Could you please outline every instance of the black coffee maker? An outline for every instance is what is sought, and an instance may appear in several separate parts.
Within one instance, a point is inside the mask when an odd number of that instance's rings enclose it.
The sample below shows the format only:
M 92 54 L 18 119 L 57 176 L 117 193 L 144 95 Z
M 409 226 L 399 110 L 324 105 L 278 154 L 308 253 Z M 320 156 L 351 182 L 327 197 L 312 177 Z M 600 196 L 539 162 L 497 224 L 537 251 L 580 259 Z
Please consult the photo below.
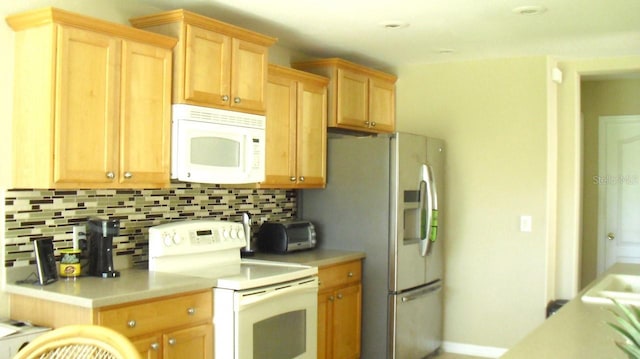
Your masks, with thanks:
M 86 226 L 86 240 L 85 253 L 83 256 L 87 261 L 82 270 L 86 275 L 107 278 L 119 277 L 119 272 L 114 270 L 113 259 L 113 237 L 119 235 L 119 220 L 89 219 Z

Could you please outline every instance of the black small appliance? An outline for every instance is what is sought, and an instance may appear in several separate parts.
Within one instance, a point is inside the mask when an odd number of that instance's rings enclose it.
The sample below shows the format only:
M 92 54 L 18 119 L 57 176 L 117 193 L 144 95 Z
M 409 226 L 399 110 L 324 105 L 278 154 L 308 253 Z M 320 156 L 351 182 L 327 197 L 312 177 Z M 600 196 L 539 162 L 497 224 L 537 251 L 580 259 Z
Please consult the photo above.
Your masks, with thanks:
M 88 261 L 83 268 L 83 272 L 90 276 L 94 276 L 106 278 L 119 277 L 119 272 L 114 270 L 113 259 L 113 237 L 118 235 L 120 226 L 118 220 L 89 219 L 86 226 L 86 235 L 87 241 L 85 250 L 86 254 L 82 256 Z

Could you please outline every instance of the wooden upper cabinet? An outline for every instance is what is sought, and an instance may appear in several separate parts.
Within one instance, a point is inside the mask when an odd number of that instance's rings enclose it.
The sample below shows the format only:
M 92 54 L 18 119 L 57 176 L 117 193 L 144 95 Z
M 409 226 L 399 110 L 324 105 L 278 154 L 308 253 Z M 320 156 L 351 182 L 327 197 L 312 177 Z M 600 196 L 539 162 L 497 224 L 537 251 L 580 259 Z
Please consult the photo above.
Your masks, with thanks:
M 58 185 L 82 183 L 108 184 L 114 181 L 105 175 L 109 172 L 116 173 L 118 148 L 116 140 L 119 126 L 118 99 L 120 79 L 118 75 L 121 59 L 121 42 L 111 36 L 73 27 L 59 26 L 55 79 L 56 88 L 53 94 L 55 101 L 55 125 L 53 132 L 54 158 L 61 159 L 54 161 L 54 183 Z
M 13 129 L 13 188 L 135 188 L 168 187 L 170 172 L 171 49 L 176 43 L 175 39 L 52 8 L 46 8 L 7 17 L 7 22 L 15 32 L 14 106 Z
M 301 70 L 308 71 L 330 78 L 329 91 L 329 104 L 328 127 L 374 133 L 389 133 L 395 131 L 395 88 L 396 76 L 337 58 L 326 59 L 294 63 L 293 67 Z
M 179 39 L 173 55 L 174 66 L 173 102 L 260 114 L 265 114 L 265 99 L 268 63 L 268 49 L 276 39 L 228 24 L 188 11 L 180 9 L 152 15 L 130 19 L 131 24 L 138 28 L 175 37 Z
M 143 187 L 156 186 L 168 186 L 167 173 L 170 173 L 171 113 L 170 93 L 171 89 L 171 52 L 151 45 L 132 41 L 123 41 L 123 47 L 121 85 L 121 104 L 120 108 L 121 118 L 119 130 L 119 184 L 126 187 L 131 182 Z
M 191 25 L 185 24 L 185 30 L 186 36 L 185 41 L 187 50 L 185 54 L 185 67 L 179 71 L 184 71 L 184 101 L 205 104 L 210 104 L 218 106 L 226 106 L 229 101 L 223 101 L 224 94 L 230 94 L 231 45 L 229 37 Z
M 326 160 L 327 78 L 276 65 L 269 65 L 269 72 L 267 94 L 266 160 L 265 164 L 266 180 L 257 185 L 262 188 L 323 188 L 326 183 Z

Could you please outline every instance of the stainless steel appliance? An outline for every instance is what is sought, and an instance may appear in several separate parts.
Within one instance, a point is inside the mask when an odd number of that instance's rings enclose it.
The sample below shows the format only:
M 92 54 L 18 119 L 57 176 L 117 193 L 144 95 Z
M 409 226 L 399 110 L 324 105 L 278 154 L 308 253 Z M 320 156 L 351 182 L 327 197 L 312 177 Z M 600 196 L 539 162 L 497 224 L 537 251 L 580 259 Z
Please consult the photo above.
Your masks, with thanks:
M 263 358 L 285 358 L 308 359 L 317 358 L 317 295 L 318 289 L 317 268 L 303 265 L 240 258 L 240 249 L 246 245 L 243 223 L 207 220 L 192 220 L 165 224 L 149 228 L 149 270 L 190 275 L 211 279 L 214 287 L 214 345 L 216 358 L 254 359 Z
M 301 215 L 314 221 L 318 235 L 318 247 L 362 251 L 367 254 L 363 266 L 362 358 L 380 358 L 384 352 L 387 358 L 422 358 L 439 350 L 442 336 L 443 233 L 438 229 L 442 198 L 444 155 L 444 141 L 406 133 L 371 137 L 335 136 L 328 140 L 327 188 L 322 190 L 302 190 L 299 198 Z
M 254 183 L 263 181 L 265 177 L 265 132 L 266 120 L 265 116 L 175 103 L 172 107 L 173 116 L 172 127 L 172 161 L 171 178 L 187 182 L 214 183 L 219 184 Z
M 316 245 L 316 234 L 314 225 L 309 221 L 299 220 L 284 222 L 264 222 L 261 226 L 258 235 L 258 248 L 263 252 L 284 254 L 285 253 L 308 249 L 313 249 Z
M 119 235 L 119 220 L 88 219 L 86 229 L 86 237 L 85 254 L 81 256 L 87 259 L 88 263 L 84 265 L 82 271 L 91 276 L 107 278 L 118 277 L 120 273 L 114 269 L 113 258 L 113 237 Z

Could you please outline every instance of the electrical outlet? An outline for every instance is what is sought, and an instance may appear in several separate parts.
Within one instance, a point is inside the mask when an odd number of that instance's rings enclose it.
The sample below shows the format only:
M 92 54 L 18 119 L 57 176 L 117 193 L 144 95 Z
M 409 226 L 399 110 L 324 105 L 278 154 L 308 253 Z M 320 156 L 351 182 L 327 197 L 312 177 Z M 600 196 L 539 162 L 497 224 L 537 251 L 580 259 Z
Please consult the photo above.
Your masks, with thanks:
M 528 215 L 524 215 L 520 217 L 520 231 L 523 232 L 531 232 L 532 230 L 532 217 Z

